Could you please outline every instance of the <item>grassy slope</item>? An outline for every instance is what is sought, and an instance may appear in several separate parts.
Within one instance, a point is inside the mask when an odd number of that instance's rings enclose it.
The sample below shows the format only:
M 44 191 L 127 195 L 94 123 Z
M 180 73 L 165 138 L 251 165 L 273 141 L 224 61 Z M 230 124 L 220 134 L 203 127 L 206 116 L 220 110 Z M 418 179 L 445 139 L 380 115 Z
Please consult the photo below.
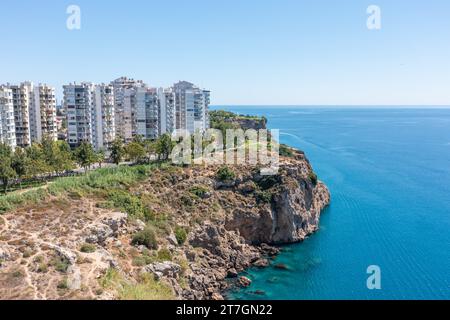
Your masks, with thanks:
M 112 190 L 121 190 L 131 186 L 146 178 L 154 168 L 169 166 L 166 164 L 152 164 L 148 165 L 142 165 L 130 167 L 128 166 L 120 166 L 116 168 L 106 168 L 93 171 L 81 176 L 60 178 L 50 183 L 46 186 L 33 189 L 20 193 L 13 193 L 0 197 L 0 213 L 11 211 L 22 206 L 32 205 L 52 197 L 58 197 L 66 195 L 79 195 L 80 197 L 84 195 L 103 195 Z

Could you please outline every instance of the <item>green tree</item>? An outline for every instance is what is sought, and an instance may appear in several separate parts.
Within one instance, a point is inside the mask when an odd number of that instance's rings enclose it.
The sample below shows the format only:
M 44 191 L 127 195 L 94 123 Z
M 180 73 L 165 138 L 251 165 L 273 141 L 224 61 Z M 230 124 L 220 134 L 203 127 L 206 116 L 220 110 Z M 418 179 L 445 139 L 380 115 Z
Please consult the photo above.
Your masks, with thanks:
M 150 140 L 146 140 L 144 143 L 144 147 L 146 151 L 148 160 L 150 162 L 152 156 L 156 154 L 157 152 L 157 142 L 155 141 Z
M 48 164 L 45 160 L 45 156 L 41 145 L 37 143 L 33 143 L 33 144 L 25 149 L 26 156 L 25 161 L 26 159 L 26 176 L 30 178 L 35 177 L 39 175 L 50 171 Z
M 14 154 L 12 155 L 11 164 L 12 169 L 16 172 L 17 177 L 20 179 L 24 178 L 27 174 L 27 163 L 26 154 L 25 152 L 22 148 L 18 147 L 15 150 Z
M 146 150 L 144 148 L 141 143 L 133 141 L 126 146 L 126 151 L 131 161 L 135 162 L 135 163 L 139 162 L 144 158 L 146 154 Z
M 0 144 L 0 180 L 2 183 L 3 188 L 3 192 L 6 194 L 9 183 L 10 180 L 16 176 L 16 173 L 12 167 L 12 151 L 10 147 L 4 144 Z
M 121 162 L 124 156 L 125 152 L 125 150 L 123 144 L 122 139 L 118 138 L 116 138 L 113 142 L 111 146 L 111 152 L 110 157 L 113 163 L 115 163 L 117 166 Z
M 55 160 L 54 153 L 54 146 L 53 142 L 48 136 L 44 136 L 40 144 L 44 158 L 45 161 L 50 168 L 50 170 L 52 170 L 54 165 Z
M 86 142 L 82 142 L 80 146 L 75 150 L 75 158 L 77 163 L 84 168 L 85 172 L 89 169 L 92 164 L 96 162 L 96 157 L 95 152 L 91 144 L 90 144 Z
M 61 173 L 66 171 L 71 170 L 76 166 L 73 160 L 73 154 L 70 147 L 66 141 L 57 141 L 52 143 L 52 160 L 51 164 L 53 168 L 57 173 Z
M 55 172 L 58 174 L 74 168 L 73 156 L 69 146 L 67 142 L 63 141 L 53 141 L 50 137 L 46 137 L 42 140 L 41 145 L 42 153 L 49 172 Z
M 139 144 L 143 146 L 145 145 L 145 143 L 144 138 L 140 135 L 135 135 L 133 138 L 132 142 L 138 143 Z
M 103 163 L 104 163 L 106 158 L 105 151 L 102 149 L 100 149 L 96 154 L 96 161 L 99 165 L 100 169 L 101 168 Z
M 167 160 L 172 151 L 174 144 L 172 141 L 171 136 L 168 134 L 164 134 L 157 140 L 156 145 L 156 151 L 158 154 L 162 159 Z

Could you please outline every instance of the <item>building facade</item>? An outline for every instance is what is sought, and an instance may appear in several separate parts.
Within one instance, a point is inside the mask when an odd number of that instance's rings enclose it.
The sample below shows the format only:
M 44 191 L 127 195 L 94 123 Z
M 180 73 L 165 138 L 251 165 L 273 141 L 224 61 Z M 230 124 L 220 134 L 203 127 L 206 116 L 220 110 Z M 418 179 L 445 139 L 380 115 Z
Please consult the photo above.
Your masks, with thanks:
M 175 112 L 175 94 L 173 88 L 164 89 L 159 87 L 158 91 L 159 113 L 159 136 L 167 133 L 170 134 L 175 130 L 176 113 Z
M 185 81 L 181 81 L 173 85 L 175 97 L 175 130 L 186 130 L 191 133 L 197 130 L 203 131 L 209 128 L 209 122 L 208 111 L 210 100 L 210 92 L 206 90 L 202 90 L 191 83 Z
M 115 114 L 114 101 L 114 94 L 113 87 L 110 85 L 100 84 L 102 85 L 96 85 L 94 91 L 94 99 L 93 122 L 93 145 L 96 150 L 105 150 L 109 149 L 116 136 Z
M 64 97 L 63 102 L 67 115 L 67 141 L 72 148 L 79 146 L 83 142 L 93 143 L 93 126 L 92 119 L 94 100 L 94 85 L 90 83 L 84 83 L 78 84 L 75 83 L 63 86 L 63 91 Z
M 44 84 L 40 84 L 34 88 L 34 96 L 32 106 L 30 110 L 30 134 L 32 142 L 40 142 L 43 137 L 47 137 L 56 142 L 58 133 L 57 130 L 57 121 L 55 88 Z
M 115 114 L 114 103 L 114 92 L 112 86 L 103 84 L 97 85 L 88 82 L 79 84 L 74 83 L 64 86 L 64 105 L 67 115 L 67 140 L 72 149 L 78 146 L 83 142 L 87 142 L 93 145 L 95 150 L 108 149 L 116 136 Z
M 12 90 L 4 86 L 0 86 L 0 142 L 9 146 L 14 150 L 16 146 L 15 124 L 14 117 L 14 112 L 13 101 Z
M 30 109 L 32 109 L 32 102 L 31 100 L 33 96 L 32 93 L 33 87 L 32 83 L 28 82 L 24 82 L 19 85 L 14 85 L 6 84 L 12 90 L 13 100 L 14 115 L 16 136 L 16 142 L 17 146 L 22 147 L 26 147 L 31 145 L 31 136 L 30 113 Z
M 136 125 L 135 134 L 145 139 L 154 139 L 158 138 L 159 134 L 159 104 L 157 90 L 154 88 L 149 88 L 144 86 L 136 88 L 135 95 L 135 120 Z
M 136 80 L 125 77 L 121 77 L 111 82 L 113 88 L 114 94 L 115 122 L 116 122 L 116 135 L 121 138 L 126 142 L 131 141 L 136 130 L 135 113 L 135 100 L 136 89 L 140 87 L 146 87 L 142 80 Z
M 56 104 L 55 89 L 45 84 L 40 84 L 36 86 L 31 82 L 24 82 L 18 85 L 5 85 L 12 91 L 16 136 L 16 144 L 21 147 L 26 147 L 30 145 L 34 142 L 40 142 L 44 136 L 48 137 L 53 140 L 57 140 L 56 109 Z
M 60 112 L 57 114 L 55 91 L 53 87 L 43 84 L 35 85 L 31 82 L 24 82 L 18 85 L 2 85 L 2 139 L 9 139 L 7 144 L 14 145 L 10 140 L 12 135 L 10 106 L 12 105 L 13 114 L 15 146 L 26 147 L 47 137 L 53 140 L 65 138 L 73 149 L 85 141 L 91 144 L 96 150 L 109 149 L 115 138 L 119 137 L 128 143 L 137 135 L 145 139 L 154 139 L 166 133 L 171 134 L 178 129 L 183 129 L 192 133 L 197 130 L 203 131 L 209 128 L 208 108 L 210 101 L 210 92 L 201 89 L 189 82 L 181 81 L 166 89 L 149 87 L 139 80 L 122 77 L 107 84 L 95 84 L 87 82 L 67 84 L 62 87 L 64 96 Z M 65 117 L 65 121 L 60 117 Z

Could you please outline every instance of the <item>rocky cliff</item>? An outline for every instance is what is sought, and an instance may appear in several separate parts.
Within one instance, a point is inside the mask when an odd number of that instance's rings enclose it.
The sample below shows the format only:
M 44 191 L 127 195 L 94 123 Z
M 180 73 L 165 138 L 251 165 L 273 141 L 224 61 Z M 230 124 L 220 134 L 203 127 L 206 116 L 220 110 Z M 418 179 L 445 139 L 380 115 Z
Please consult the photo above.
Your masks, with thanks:
M 325 185 L 321 182 L 316 180 L 309 163 L 301 152 L 295 151 L 295 156 L 291 158 L 284 158 L 278 175 L 272 176 L 263 176 L 251 171 L 249 175 L 243 175 L 241 182 L 237 187 L 237 191 L 244 194 L 255 192 L 256 187 L 260 189 L 262 199 L 250 208 L 236 207 L 226 220 L 226 228 L 230 230 L 238 230 L 241 236 L 251 243 L 257 245 L 262 243 L 273 244 L 283 244 L 301 241 L 308 235 L 315 231 L 318 227 L 321 210 L 330 202 L 330 195 Z
M 233 167 L 236 177 L 224 184 L 217 180 L 217 167 L 178 167 L 168 166 L 155 169 L 142 181 L 128 188 L 127 193 L 133 196 L 131 209 L 142 205 L 153 217 L 146 222 L 136 218 L 128 205 L 119 211 L 105 204 L 104 191 L 88 195 L 67 194 L 63 197 L 51 197 L 37 205 L 22 207 L 0 216 L 0 298 L 7 299 L 135 299 L 144 298 L 167 299 L 220 299 L 234 277 L 240 285 L 248 285 L 245 278 L 237 279 L 238 273 L 253 265 L 263 267 L 269 264 L 268 258 L 279 251 L 269 245 L 301 241 L 317 229 L 321 210 L 328 204 L 330 198 L 327 188 L 314 177 L 310 164 L 301 152 L 296 151 L 291 158 L 282 157 L 279 174 L 274 176 L 261 176 L 256 168 L 247 166 Z M 150 227 L 155 231 L 155 246 L 147 246 L 134 242 L 137 233 Z M 137 295 L 142 289 L 147 295 Z
M 227 167 L 225 180 L 219 173 L 224 168 L 217 166 L 196 166 L 184 167 L 162 164 L 99 170 L 84 177 L 65 178 L 58 188 L 43 189 L 21 194 L 11 200 L 17 207 L 0 216 L 0 299 L 222 299 L 224 293 L 233 285 L 247 286 L 252 283 L 246 277 L 239 277 L 239 273 L 252 266 L 264 268 L 279 251 L 273 245 L 299 242 L 318 229 L 321 211 L 330 202 L 330 195 L 325 185 L 319 181 L 303 152 L 282 145 L 279 171 L 277 175 L 263 176 L 257 167 L 245 165 Z M 225 112 L 213 113 L 213 122 L 221 129 L 236 127 L 259 129 L 265 128 L 266 119 L 233 115 Z

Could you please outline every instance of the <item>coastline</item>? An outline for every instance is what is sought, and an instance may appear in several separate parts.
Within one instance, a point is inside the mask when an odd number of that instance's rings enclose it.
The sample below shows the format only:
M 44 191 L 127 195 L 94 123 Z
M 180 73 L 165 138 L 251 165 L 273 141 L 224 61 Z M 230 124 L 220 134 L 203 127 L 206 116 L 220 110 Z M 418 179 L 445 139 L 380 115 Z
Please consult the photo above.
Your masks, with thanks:
M 288 155 L 280 157 L 280 170 L 276 176 L 264 176 L 251 165 L 240 165 L 232 168 L 233 175 L 224 182 L 219 179 L 220 166 L 199 166 L 181 167 L 163 163 L 137 166 L 99 169 L 84 176 L 60 179 L 52 186 L 52 190 L 62 187 L 61 192 L 46 196 L 33 206 L 21 205 L 12 212 L 3 213 L 0 222 L 1 276 L 0 296 L 5 299 L 19 298 L 36 299 L 181 299 L 192 300 L 207 299 L 220 300 L 230 287 L 230 282 L 246 286 L 251 284 L 238 274 L 253 266 L 263 267 L 268 265 L 267 257 L 274 257 L 280 251 L 271 245 L 299 242 L 317 230 L 321 212 L 331 199 L 326 186 L 318 180 L 303 152 L 285 146 L 283 150 Z M 261 128 L 266 126 L 266 120 L 239 116 L 237 125 Z M 12 297 L 11 292 L 20 292 Z

